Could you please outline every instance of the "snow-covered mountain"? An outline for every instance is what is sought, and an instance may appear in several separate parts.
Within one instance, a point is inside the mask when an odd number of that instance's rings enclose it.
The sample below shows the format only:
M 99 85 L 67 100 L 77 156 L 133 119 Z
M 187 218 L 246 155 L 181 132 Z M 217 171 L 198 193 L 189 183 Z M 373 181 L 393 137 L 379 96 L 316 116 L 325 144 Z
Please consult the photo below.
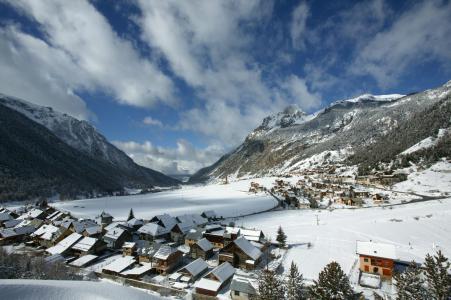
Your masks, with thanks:
M 110 143 L 88 123 L 56 111 L 51 108 L 38 106 L 16 98 L 0 95 L 0 112 L 2 116 L 0 120 L 0 174 L 3 181 L 0 182 L 0 200 L 13 198 L 24 199 L 40 196 L 48 196 L 56 194 L 64 194 L 68 197 L 81 194 L 89 195 L 94 191 L 99 193 L 120 191 L 126 188 L 150 188 L 154 186 L 167 186 L 176 185 L 180 182 L 159 172 L 137 165 L 130 157 Z
M 227 176 L 238 177 L 270 175 L 312 167 L 319 164 L 343 161 L 356 151 L 367 151 L 365 147 L 377 143 L 380 139 L 401 126 L 407 131 L 415 130 L 415 126 L 403 126 L 412 118 L 433 107 L 441 101 L 450 101 L 451 81 L 440 87 L 406 96 L 401 94 L 383 95 L 373 95 L 367 94 L 351 99 L 336 101 L 324 109 L 311 115 L 307 115 L 295 107 L 290 107 L 283 111 L 265 118 L 260 126 L 250 133 L 239 147 L 226 155 L 213 165 L 199 171 L 191 177 L 190 182 L 198 182 Z M 402 151 L 419 142 L 428 136 L 412 136 Z M 429 134 L 433 134 L 432 127 Z

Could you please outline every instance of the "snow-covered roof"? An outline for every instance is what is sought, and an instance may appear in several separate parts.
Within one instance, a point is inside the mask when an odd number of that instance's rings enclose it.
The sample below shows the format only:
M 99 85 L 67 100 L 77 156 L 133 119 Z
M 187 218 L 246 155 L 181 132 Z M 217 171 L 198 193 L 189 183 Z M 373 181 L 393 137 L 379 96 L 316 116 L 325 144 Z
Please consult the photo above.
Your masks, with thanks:
M 177 223 L 176 219 L 168 214 L 161 214 L 163 215 L 158 215 L 152 218 L 151 220 L 155 220 L 161 221 L 161 222 L 166 229 L 171 230 L 176 223 Z M 150 221 L 152 222 L 154 221 Z
M 112 217 L 111 214 L 108 213 L 104 211 L 102 211 L 102 212 L 98 217 L 104 218 L 108 218 Z
M 84 251 L 88 251 L 94 246 L 97 241 L 97 239 L 90 237 L 85 237 L 80 240 L 74 245 L 73 244 L 72 249 L 77 250 Z
M 121 272 L 121 275 L 140 275 L 144 274 L 148 272 L 152 269 L 152 264 L 143 262 L 142 265 L 140 265 L 134 268 Z
M 184 267 L 179 271 L 181 272 L 188 273 L 193 277 L 195 277 L 204 272 L 208 269 L 208 264 L 201 258 L 199 258 Z
M 81 256 L 81 257 L 75 260 L 70 263 L 69 264 L 69 265 L 77 267 L 82 267 L 93 261 L 99 257 L 95 255 L 88 254 L 88 255 Z
M 51 254 L 61 254 L 68 250 L 68 249 L 80 240 L 83 236 L 77 233 L 73 233 L 61 241 L 56 245 L 47 249 L 46 251 Z
M 192 240 L 197 240 L 202 238 L 202 230 L 198 229 L 196 230 L 190 230 L 187 234 L 185 238 L 185 239 Z
M 113 228 L 105 233 L 104 238 L 113 240 L 117 240 L 125 231 L 124 229 L 118 228 Z
M 231 291 L 237 291 L 252 295 L 256 295 L 257 294 L 256 290 L 254 286 L 249 279 L 241 277 L 234 276 L 234 277 L 231 283 L 230 288 Z
M 0 215 L 0 221 L 2 222 L 7 221 L 13 219 L 11 215 L 8 213 L 1 212 Z
M 35 231 L 31 236 L 36 237 L 38 237 L 44 240 L 51 240 L 55 234 L 59 231 L 59 228 L 55 226 L 51 225 L 44 224 Z
M 265 236 L 261 230 L 241 229 L 240 229 L 240 234 L 250 241 L 259 241 L 261 237 Z
M 3 226 L 6 228 L 10 228 L 14 227 L 23 221 L 19 220 L 13 219 L 8 221 L 7 221 L 3 223 Z
M 127 220 L 127 225 L 132 226 L 139 226 L 144 224 L 143 220 L 141 219 L 133 218 L 128 221 Z
M 200 289 L 217 292 L 220 288 L 222 284 L 222 282 L 217 281 L 205 278 L 202 278 L 200 281 L 196 282 L 195 287 Z
M 185 234 L 195 227 L 196 227 L 196 224 L 194 222 L 188 221 L 190 222 L 183 222 L 176 224 L 172 230 L 177 227 L 181 232 Z
M 208 251 L 212 249 L 213 249 L 213 245 L 205 238 L 203 238 L 199 240 L 195 243 L 204 251 Z
M 94 226 L 88 227 L 84 229 L 88 235 L 92 235 L 97 234 L 102 232 L 102 227 L 100 225 L 96 225 Z
M 39 217 L 43 212 L 42 210 L 35 208 L 25 213 L 18 217 L 20 219 L 33 218 L 31 219 Z
M 373 242 L 357 241 L 357 254 L 362 255 L 392 259 L 396 259 L 396 250 L 394 245 L 382 243 Z
M 237 227 L 232 227 L 228 226 L 225 228 L 225 232 L 231 234 L 236 234 L 240 233 L 240 231 L 241 229 Z
M 236 245 L 245 253 L 250 257 L 255 260 L 256 260 L 261 256 L 262 252 L 250 242 L 246 239 L 243 237 L 241 236 L 235 240 L 234 241 L 235 245 Z
M 150 235 L 154 237 L 155 237 L 167 234 L 170 232 L 170 229 L 163 227 L 156 223 L 148 223 L 139 228 L 138 231 L 140 233 Z
M 162 245 L 158 250 L 153 257 L 157 259 L 165 260 L 172 254 L 177 251 L 178 251 L 177 249 L 167 245 Z
M 123 256 L 125 257 L 120 257 L 111 263 L 104 267 L 103 266 L 103 270 L 112 271 L 110 272 L 120 273 L 135 263 L 135 258 L 131 256 Z
M 218 281 L 222 283 L 229 279 L 235 272 L 235 270 L 233 266 L 229 263 L 227 262 L 225 262 L 223 263 L 212 270 L 209 274 L 209 275 L 212 274 Z
M 216 216 L 216 212 L 213 210 L 209 210 L 202 212 L 201 216 L 202 215 L 205 216 L 207 218 L 215 218 Z
M 134 242 L 124 242 L 123 246 L 121 247 L 126 248 L 132 248 L 136 246 L 136 243 Z
M 199 225 L 207 224 L 208 220 L 200 215 L 194 214 L 185 214 L 176 217 L 177 221 L 181 223 L 193 223 Z

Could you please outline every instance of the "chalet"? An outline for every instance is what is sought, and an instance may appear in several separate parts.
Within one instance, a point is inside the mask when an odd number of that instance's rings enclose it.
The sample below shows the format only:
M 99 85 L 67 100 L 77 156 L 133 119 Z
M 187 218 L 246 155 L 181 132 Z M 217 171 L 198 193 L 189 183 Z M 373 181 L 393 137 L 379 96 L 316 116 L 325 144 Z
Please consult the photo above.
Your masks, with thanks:
M 109 264 L 102 268 L 102 273 L 108 274 L 111 275 L 119 276 L 121 272 L 123 272 L 128 269 L 133 265 L 137 262 L 136 261 L 134 257 L 128 256 L 121 256 Z
M 55 226 L 45 224 L 40 227 L 34 232 L 30 235 L 35 243 L 41 246 L 47 247 L 51 247 L 52 245 L 51 240 L 52 242 L 53 237 L 59 230 L 59 228 Z
M 169 229 L 163 226 L 162 226 L 158 223 L 147 223 L 138 229 L 137 233 L 139 234 L 139 238 L 143 240 L 154 241 L 152 240 L 159 239 L 168 239 L 170 236 L 170 232 L 173 226 Z
M 175 226 L 177 222 L 176 219 L 168 214 L 161 214 L 163 215 L 158 215 L 153 217 L 149 222 L 151 223 L 155 223 L 165 228 L 168 232 Z
M 95 222 L 95 221 L 88 219 L 84 219 L 86 220 L 72 221 L 68 221 L 61 224 L 61 226 L 68 228 L 73 232 L 79 233 L 80 234 L 87 228 L 93 227 L 98 225 Z
M 135 266 L 134 268 L 128 269 L 120 273 L 121 276 L 124 277 L 133 279 L 137 280 L 142 278 L 151 272 L 153 268 L 151 263 L 145 263 L 145 262 L 140 265 Z
M 139 229 L 140 227 L 144 225 L 144 221 L 141 219 L 133 218 L 127 221 L 127 226 L 135 230 Z
M 10 220 L 14 219 L 9 212 L 0 212 L 0 227 L 2 227 L 4 222 L 10 221 Z
M 137 250 L 137 246 L 135 242 L 124 242 L 124 243 L 122 247 L 123 252 L 123 256 L 133 256 L 135 255 Z
M 159 244 L 155 245 L 146 247 L 138 248 L 137 250 L 138 260 L 140 263 L 147 262 L 152 262 L 152 259 L 153 257 L 160 247 L 160 245 Z
M 256 281 L 249 278 L 238 276 L 235 275 L 232 280 L 230 287 L 230 293 L 231 299 L 236 300 L 244 300 L 255 299 L 257 295 L 257 290 L 258 284 Z
M 192 222 L 183 222 L 181 223 L 177 223 L 172 229 L 170 233 L 171 237 L 171 240 L 176 243 L 180 244 L 184 242 L 184 238 L 187 233 L 192 229 L 196 227 L 196 224 Z
M 374 204 L 383 204 L 385 199 L 387 198 L 383 195 L 379 193 L 376 193 L 372 195 L 372 199 Z
M 208 220 L 208 221 L 212 221 L 217 219 L 217 215 L 215 211 L 211 210 L 207 210 L 209 211 L 205 211 L 201 213 L 201 217 L 202 217 Z
M 93 226 L 84 228 L 84 230 L 80 233 L 84 236 L 87 237 L 100 238 L 102 234 L 103 230 L 101 225 L 95 225 Z
M 105 244 L 107 243 L 102 240 L 90 237 L 84 237 L 81 239 L 75 244 L 71 247 L 71 250 L 74 255 L 79 257 L 82 256 L 90 254 L 99 254 L 105 250 L 106 250 L 107 245 Z
M 186 215 L 181 215 L 176 217 L 177 222 L 180 223 L 185 223 L 189 224 L 192 223 L 198 226 L 202 226 L 208 223 L 208 219 L 205 218 L 200 215 L 194 214 L 184 214 Z
M 240 231 L 240 236 L 242 236 L 249 241 L 262 242 L 264 241 L 265 237 L 262 231 L 261 230 L 245 229 L 241 228 Z
M 14 219 L 7 221 L 3 222 L 2 227 L 5 228 L 11 228 L 15 227 L 21 223 L 23 221 L 21 220 Z
M 153 267 L 159 274 L 166 275 L 178 266 L 181 262 L 182 258 L 182 254 L 179 250 L 167 245 L 162 245 L 154 255 L 152 259 L 153 263 Z
M 396 253 L 394 245 L 372 242 L 367 242 L 357 241 L 357 249 L 356 251 L 359 256 L 360 270 L 362 272 L 368 273 L 379 274 L 382 279 L 391 279 L 393 274 L 394 265 L 394 261 L 396 258 Z
M 112 223 L 113 221 L 113 216 L 112 216 L 104 211 L 102 211 L 102 213 L 98 216 L 96 218 L 96 222 L 103 227 L 104 227 Z
M 190 256 L 193 258 L 202 258 L 205 260 L 213 256 L 213 245 L 205 238 L 204 238 L 191 245 L 190 250 Z
M 37 219 L 44 220 L 46 216 L 46 214 L 43 210 L 35 208 L 32 209 L 24 213 L 17 218 L 20 219 L 27 219 L 25 220 Z
M 0 245 L 6 245 L 12 243 L 25 241 L 27 239 L 28 235 L 32 233 L 36 230 L 34 226 L 28 225 L 16 228 L 1 229 L 0 232 Z
M 196 299 L 197 295 L 211 297 L 217 297 L 218 293 L 231 279 L 235 273 L 235 269 L 227 261 L 215 268 L 203 278 L 194 285 L 195 287 Z
M 124 229 L 116 227 L 106 232 L 104 236 L 103 235 L 103 239 L 106 243 L 108 248 L 113 249 L 120 249 L 124 243 L 124 242 L 131 241 L 132 237 L 131 233 L 128 231 Z
M 184 267 L 177 272 L 183 276 L 179 279 L 183 282 L 194 282 L 208 270 L 208 265 L 203 259 L 199 258 L 198 258 Z
M 72 233 L 54 246 L 47 249 L 46 252 L 52 255 L 57 255 L 55 254 L 64 255 L 68 254 L 72 246 L 84 237 L 80 234 L 76 233 Z
M 199 240 L 203 238 L 203 231 L 199 229 L 195 229 L 197 230 L 191 230 L 186 234 L 185 239 L 185 245 L 190 246 L 197 242 Z
M 249 270 L 253 270 L 259 263 L 261 261 L 262 253 L 259 248 L 254 245 L 243 237 L 239 237 L 226 246 L 220 251 L 219 256 L 219 263 L 228 262 L 235 267 Z
M 204 232 L 203 235 L 208 241 L 212 243 L 215 248 L 223 248 L 225 243 L 225 239 L 224 234 L 225 236 L 225 230 L 223 229 L 219 230 L 218 230 L 210 232 Z
M 95 262 L 98 258 L 98 256 L 96 255 L 89 254 L 80 257 L 69 263 L 70 266 L 81 268 L 85 267 Z

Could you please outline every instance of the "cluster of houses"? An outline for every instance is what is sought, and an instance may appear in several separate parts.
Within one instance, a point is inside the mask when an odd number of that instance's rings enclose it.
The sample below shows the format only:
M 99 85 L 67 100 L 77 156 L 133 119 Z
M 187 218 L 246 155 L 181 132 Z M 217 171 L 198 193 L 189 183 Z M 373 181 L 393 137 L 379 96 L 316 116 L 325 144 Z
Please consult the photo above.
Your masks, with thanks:
M 102 266 L 96 273 L 100 276 L 112 276 L 162 284 L 166 284 L 175 289 L 192 289 L 195 299 L 214 299 L 220 292 L 224 293 L 224 286 L 231 286 L 230 295 L 232 299 L 246 299 L 255 293 L 255 284 L 252 279 L 242 275 L 265 267 L 274 258 L 273 251 L 274 246 L 267 241 L 262 231 L 229 226 L 220 223 L 214 211 L 206 211 L 201 214 L 187 214 L 174 217 L 167 214 L 158 215 L 148 220 L 138 219 L 132 216 L 125 222 L 116 222 L 108 212 L 102 212 L 94 219 L 77 219 L 66 213 L 55 209 L 45 203 L 12 211 L 5 208 L 0 208 L 0 245 L 14 244 L 20 242 L 44 251 L 47 261 L 62 261 L 75 268 L 85 268 L 102 262 Z M 241 275 L 237 274 L 237 270 L 241 270 Z
M 296 184 L 292 184 L 288 181 L 281 179 L 275 180 L 274 184 L 270 191 L 283 199 L 287 205 L 298 208 L 315 208 L 325 204 L 327 206 L 333 203 L 342 205 L 355 206 L 360 206 L 366 202 L 370 201 L 377 205 L 388 202 L 388 196 L 381 193 L 373 193 L 368 190 L 355 187 L 355 185 L 347 183 L 336 183 L 316 177 L 303 175 L 305 176 L 296 182 Z

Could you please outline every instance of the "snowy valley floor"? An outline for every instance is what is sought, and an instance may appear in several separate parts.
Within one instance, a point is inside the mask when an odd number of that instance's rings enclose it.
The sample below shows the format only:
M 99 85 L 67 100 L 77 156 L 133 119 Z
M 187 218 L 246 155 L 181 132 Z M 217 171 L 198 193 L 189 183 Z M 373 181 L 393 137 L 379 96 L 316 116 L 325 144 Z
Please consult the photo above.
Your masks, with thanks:
M 236 225 L 252 228 L 258 228 L 263 230 L 265 234 L 274 240 L 278 226 L 281 225 L 288 237 L 288 241 L 291 247 L 284 261 L 285 270 L 287 270 L 292 260 L 298 264 L 306 279 L 316 279 L 318 274 L 327 263 L 334 260 L 340 263 L 345 272 L 351 273 L 357 258 L 355 251 L 357 240 L 386 242 L 396 246 L 398 257 L 408 261 L 415 258 L 421 262 L 426 253 L 432 253 L 436 249 L 441 249 L 447 257 L 451 257 L 451 198 L 447 199 L 395 206 L 391 208 L 337 209 L 332 211 L 326 210 L 289 210 L 275 211 L 247 217 L 236 219 Z M 319 225 L 316 224 L 318 215 Z M 306 244 L 311 243 L 311 248 Z

